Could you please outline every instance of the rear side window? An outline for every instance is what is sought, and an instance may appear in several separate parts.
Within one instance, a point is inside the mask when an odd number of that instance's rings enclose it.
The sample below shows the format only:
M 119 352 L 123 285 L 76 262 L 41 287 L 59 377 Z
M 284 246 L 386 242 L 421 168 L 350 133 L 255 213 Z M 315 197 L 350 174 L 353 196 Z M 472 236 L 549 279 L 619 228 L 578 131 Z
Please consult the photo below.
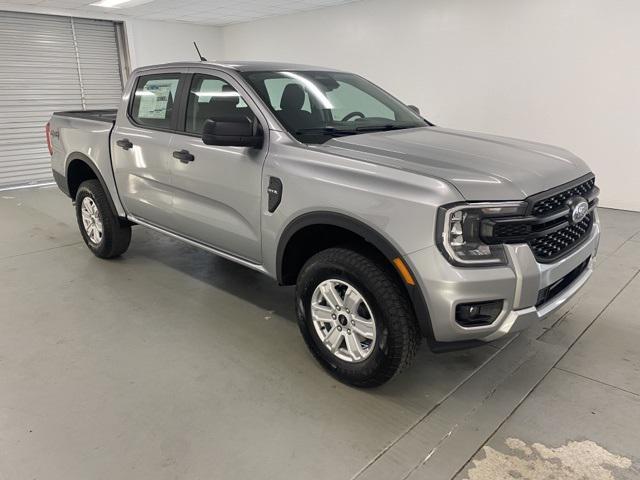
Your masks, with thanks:
M 135 123 L 144 126 L 155 128 L 171 129 L 172 121 L 174 113 L 174 104 L 179 82 L 179 74 L 155 74 L 157 75 L 142 76 L 138 79 L 131 110 L 131 116 Z

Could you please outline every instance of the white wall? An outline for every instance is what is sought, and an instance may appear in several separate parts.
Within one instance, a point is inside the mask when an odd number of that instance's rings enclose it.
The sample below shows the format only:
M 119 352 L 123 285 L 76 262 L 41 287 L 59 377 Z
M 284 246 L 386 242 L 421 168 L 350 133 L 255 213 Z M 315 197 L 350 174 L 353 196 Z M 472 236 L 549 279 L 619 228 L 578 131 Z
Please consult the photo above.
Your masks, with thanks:
M 346 5 L 223 27 L 224 58 L 291 61 L 331 66 L 361 73 L 407 102 L 418 105 L 427 118 L 439 125 L 524 138 L 564 146 L 584 158 L 596 173 L 602 191 L 601 205 L 640 211 L 640 1 L 631 0 L 364 0 Z
M 173 22 L 150 21 L 133 19 L 125 21 L 127 37 L 129 47 L 130 61 L 132 69 L 142 66 L 153 64 L 177 61 L 198 60 L 197 54 L 192 42 L 197 42 L 203 56 L 211 61 L 222 56 L 222 39 L 221 30 L 215 27 Z

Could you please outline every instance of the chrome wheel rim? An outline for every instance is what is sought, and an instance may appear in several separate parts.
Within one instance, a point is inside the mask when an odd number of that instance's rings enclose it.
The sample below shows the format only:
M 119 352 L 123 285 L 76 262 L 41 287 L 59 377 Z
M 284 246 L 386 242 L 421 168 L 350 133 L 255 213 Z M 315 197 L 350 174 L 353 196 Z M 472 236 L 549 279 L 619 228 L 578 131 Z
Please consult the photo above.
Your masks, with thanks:
M 311 301 L 311 314 L 314 328 L 322 344 L 336 357 L 346 362 L 360 362 L 368 358 L 374 350 L 376 339 L 376 324 L 372 311 L 361 293 L 355 288 L 343 280 L 329 279 L 319 284 L 314 291 Z
M 103 224 L 97 206 L 92 198 L 86 197 L 82 200 L 81 207 L 81 213 L 84 230 L 92 244 L 98 245 L 101 241 L 103 237 Z

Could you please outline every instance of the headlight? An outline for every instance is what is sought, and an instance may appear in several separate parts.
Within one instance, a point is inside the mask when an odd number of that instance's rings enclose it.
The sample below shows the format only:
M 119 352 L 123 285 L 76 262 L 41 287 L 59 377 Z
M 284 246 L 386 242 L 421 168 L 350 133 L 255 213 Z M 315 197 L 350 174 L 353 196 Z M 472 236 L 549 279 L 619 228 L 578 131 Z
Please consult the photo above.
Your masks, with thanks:
M 498 202 L 496 203 L 473 203 L 444 206 L 439 209 L 437 235 L 436 241 L 439 248 L 451 264 L 458 266 L 490 266 L 503 265 L 507 263 L 503 245 L 490 245 L 483 242 L 481 238 L 481 219 L 488 218 L 518 216 L 525 214 L 526 202 Z

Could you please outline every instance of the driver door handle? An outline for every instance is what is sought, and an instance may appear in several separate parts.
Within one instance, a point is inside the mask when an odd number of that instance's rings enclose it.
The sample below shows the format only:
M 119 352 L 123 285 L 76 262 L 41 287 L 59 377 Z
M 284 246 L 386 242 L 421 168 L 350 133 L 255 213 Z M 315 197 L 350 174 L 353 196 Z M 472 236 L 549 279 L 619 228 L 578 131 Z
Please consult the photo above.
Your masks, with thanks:
M 180 160 L 183 163 L 187 164 L 195 160 L 195 157 L 187 150 L 173 151 L 173 157 Z
M 129 150 L 130 149 L 134 146 L 132 142 L 129 139 L 125 138 L 123 139 L 117 140 L 116 143 L 117 145 L 125 150 Z

